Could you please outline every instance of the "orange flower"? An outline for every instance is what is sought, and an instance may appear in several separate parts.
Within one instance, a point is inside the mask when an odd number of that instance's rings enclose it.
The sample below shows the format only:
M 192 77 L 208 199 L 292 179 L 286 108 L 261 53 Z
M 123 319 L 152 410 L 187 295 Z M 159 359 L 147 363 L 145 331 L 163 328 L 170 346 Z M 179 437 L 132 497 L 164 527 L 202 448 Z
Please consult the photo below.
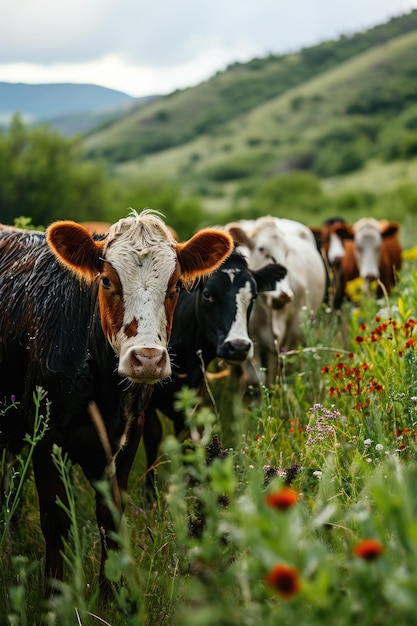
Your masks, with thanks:
M 353 551 L 354 555 L 359 557 L 367 561 L 372 561 L 381 556 L 384 550 L 384 546 L 377 540 L 371 538 L 367 538 L 362 540 L 361 542 L 356 545 Z
M 296 503 L 299 497 L 298 492 L 288 487 L 284 487 L 280 489 L 270 493 L 265 496 L 265 500 L 266 504 L 273 508 L 280 510 L 286 510 Z
M 288 566 L 284 564 L 278 564 L 272 568 L 265 578 L 267 584 L 273 588 L 285 599 L 289 599 L 296 595 L 300 590 L 301 586 L 300 583 L 298 570 L 294 567 Z

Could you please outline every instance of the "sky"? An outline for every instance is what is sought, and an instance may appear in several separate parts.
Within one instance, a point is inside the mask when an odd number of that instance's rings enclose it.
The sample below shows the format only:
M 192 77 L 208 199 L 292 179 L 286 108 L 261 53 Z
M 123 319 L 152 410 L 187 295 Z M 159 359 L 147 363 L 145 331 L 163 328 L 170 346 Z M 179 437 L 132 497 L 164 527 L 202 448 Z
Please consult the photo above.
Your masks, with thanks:
M 193 86 L 207 79 L 236 61 L 244 62 L 256 57 L 293 52 L 304 47 L 360 31 L 417 8 L 417 0 L 145 0 L 21 0 L 3 0 L 0 23 L 0 81 L 16 83 L 92 83 L 122 91 L 136 97 L 170 93 L 175 90 Z

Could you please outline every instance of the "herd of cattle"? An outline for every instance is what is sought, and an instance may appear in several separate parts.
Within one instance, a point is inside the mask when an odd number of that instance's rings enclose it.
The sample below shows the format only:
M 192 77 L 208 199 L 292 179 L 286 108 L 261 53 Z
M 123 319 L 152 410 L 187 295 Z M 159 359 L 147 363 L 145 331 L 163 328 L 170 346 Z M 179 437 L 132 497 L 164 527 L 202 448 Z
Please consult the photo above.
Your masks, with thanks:
M 305 311 L 315 313 L 325 300 L 336 309 L 341 309 L 347 281 L 360 276 L 368 283 L 379 278 L 380 289 L 390 292 L 402 263 L 397 223 L 365 218 L 350 226 L 338 217 L 327 221 L 318 230 L 288 219 L 269 217 L 231 223 L 222 228 L 203 229 L 183 244 L 154 212 L 146 210 L 100 229 L 100 224 L 82 225 L 67 221 L 54 222 L 45 233 L 20 230 L 3 225 L 0 230 L 0 445 L 11 457 L 21 451 L 26 433 L 33 432 L 35 405 L 32 397 L 37 386 L 45 389 L 50 404 L 48 429 L 33 451 L 33 467 L 39 499 L 41 525 L 46 545 L 45 580 L 50 592 L 54 579 L 63 580 L 63 540 L 69 532 L 69 518 L 57 500 L 68 501 L 51 453 L 55 444 L 75 463 L 79 464 L 92 485 L 107 475 L 123 494 L 142 434 L 150 467 L 155 460 L 161 435 L 157 409 L 172 419 L 177 433 L 184 427 L 183 415 L 175 408 L 174 395 L 184 385 L 197 388 L 203 379 L 204 369 L 216 356 L 232 364 L 251 364 L 246 375 L 260 377 L 265 368 L 270 382 L 276 380 L 277 352 L 297 347 L 301 341 L 300 328 Z M 107 589 L 104 567 L 108 547 L 116 547 L 111 535 L 118 523 L 98 492 L 95 509 L 102 545 L 100 587 Z M 93 404 L 97 408 L 110 450 L 110 457 L 91 415 Z M 121 516 L 122 503 L 114 498 Z

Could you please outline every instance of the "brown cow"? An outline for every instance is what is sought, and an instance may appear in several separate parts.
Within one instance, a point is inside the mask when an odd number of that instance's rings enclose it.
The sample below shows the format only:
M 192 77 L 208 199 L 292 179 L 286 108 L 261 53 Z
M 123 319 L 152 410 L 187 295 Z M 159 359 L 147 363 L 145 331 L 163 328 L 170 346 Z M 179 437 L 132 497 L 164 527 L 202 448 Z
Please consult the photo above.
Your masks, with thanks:
M 233 242 L 227 234 L 215 229 L 204 229 L 183 244 L 176 242 L 161 219 L 148 210 L 120 220 L 110 227 L 106 236 L 92 236 L 82 225 L 63 220 L 52 224 L 45 233 L 21 230 L 0 231 L 0 447 L 15 455 L 21 451 L 28 433 L 33 433 L 35 416 L 33 393 L 38 386 L 44 389 L 50 402 L 49 427 L 33 451 L 33 467 L 39 499 L 41 524 L 46 546 L 45 571 L 47 584 L 52 579 L 62 580 L 64 543 L 69 529 L 69 519 L 64 509 L 56 503 L 58 499 L 68 506 L 66 491 L 52 457 L 53 446 L 58 445 L 73 463 L 78 463 L 91 484 L 113 477 L 122 492 L 127 488 L 128 475 L 142 434 L 144 409 L 156 383 L 171 376 L 172 368 L 167 348 L 172 327 L 173 313 L 178 299 L 179 281 L 186 284 L 215 270 L 233 250 Z M 115 547 L 113 532 L 117 527 L 117 521 L 97 492 L 96 499 L 96 516 L 102 542 L 100 585 L 105 589 L 107 585 L 104 569 L 107 547 Z M 109 450 L 108 454 L 90 418 L 92 401 L 101 416 Z M 115 499 L 115 506 L 121 516 L 121 504 Z
M 342 279 L 335 294 L 335 308 L 340 309 L 343 301 L 347 282 L 358 277 L 363 278 L 365 282 L 364 289 L 369 291 L 369 283 L 378 279 L 389 293 L 396 283 L 396 273 L 401 267 L 402 248 L 398 236 L 400 225 L 396 222 L 384 220 L 378 221 L 372 218 L 362 218 L 351 226 L 341 225 L 336 230 L 337 234 L 345 241 L 345 254 L 342 260 Z M 384 293 L 380 286 L 378 290 L 379 297 Z

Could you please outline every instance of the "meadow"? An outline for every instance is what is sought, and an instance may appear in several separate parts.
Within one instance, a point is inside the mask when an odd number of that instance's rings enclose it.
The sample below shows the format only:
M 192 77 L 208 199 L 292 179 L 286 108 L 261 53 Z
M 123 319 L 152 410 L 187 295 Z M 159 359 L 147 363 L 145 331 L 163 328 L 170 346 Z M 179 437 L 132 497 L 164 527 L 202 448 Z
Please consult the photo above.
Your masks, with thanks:
M 57 448 L 54 456 L 70 495 L 68 513 L 73 524 L 66 551 L 66 576 L 59 595 L 47 604 L 43 598 L 43 541 L 39 526 L 36 493 L 29 464 L 30 452 L 40 436 L 46 415 L 42 415 L 37 433 L 28 433 L 28 456 L 22 457 L 1 515 L 0 623 L 21 626 L 47 624 L 182 626 L 300 625 L 414 625 L 417 594 L 417 456 L 417 361 L 416 357 L 417 257 L 415 250 L 407 253 L 397 287 L 389 297 L 378 301 L 373 297 L 345 304 L 339 316 L 324 306 L 313 319 L 307 310 L 303 324 L 304 347 L 281 356 L 280 378 L 270 387 L 250 388 L 244 393 L 240 382 L 233 376 L 218 379 L 207 373 L 206 388 L 200 395 L 184 388 L 177 399 L 186 412 L 190 435 L 182 444 L 175 439 L 169 422 L 164 420 L 165 437 L 157 465 L 156 501 L 149 502 L 144 493 L 145 468 L 143 450 L 139 451 L 131 477 L 125 512 L 119 535 L 120 551 L 111 553 L 106 572 L 114 584 L 114 598 L 108 605 L 101 604 L 97 591 L 99 539 L 95 523 L 92 491 L 76 467 L 70 467 Z

